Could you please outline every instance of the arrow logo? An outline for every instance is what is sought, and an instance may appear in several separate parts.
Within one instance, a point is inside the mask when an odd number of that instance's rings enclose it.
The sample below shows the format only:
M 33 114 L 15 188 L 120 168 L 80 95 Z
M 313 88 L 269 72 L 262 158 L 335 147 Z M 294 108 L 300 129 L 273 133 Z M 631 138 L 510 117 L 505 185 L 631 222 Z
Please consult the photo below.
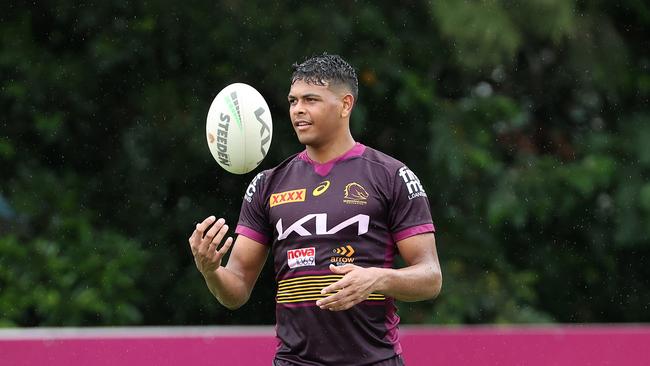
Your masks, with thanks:
M 352 256 L 355 252 L 352 246 L 351 245 L 347 245 L 334 249 L 333 251 L 337 254 L 348 257 L 348 258 Z

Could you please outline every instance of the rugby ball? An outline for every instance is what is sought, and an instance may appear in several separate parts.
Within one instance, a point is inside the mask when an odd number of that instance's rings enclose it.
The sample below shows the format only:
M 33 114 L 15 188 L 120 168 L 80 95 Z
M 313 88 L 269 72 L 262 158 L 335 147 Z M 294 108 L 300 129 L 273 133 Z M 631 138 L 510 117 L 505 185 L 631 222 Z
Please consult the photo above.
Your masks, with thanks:
M 236 174 L 244 174 L 250 172 L 258 166 L 268 153 L 271 142 L 273 129 L 270 111 L 264 98 L 256 89 L 249 85 L 242 83 L 235 83 L 227 86 L 220 91 L 214 99 L 208 111 L 206 126 L 206 136 L 209 149 L 212 155 L 219 165 L 227 171 Z

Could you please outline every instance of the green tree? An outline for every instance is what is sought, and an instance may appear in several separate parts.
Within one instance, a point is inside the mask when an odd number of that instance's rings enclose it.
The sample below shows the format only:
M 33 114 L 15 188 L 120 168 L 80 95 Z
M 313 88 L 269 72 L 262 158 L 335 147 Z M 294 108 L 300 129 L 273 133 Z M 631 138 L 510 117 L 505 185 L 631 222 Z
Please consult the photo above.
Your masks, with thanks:
M 406 322 L 444 323 L 649 321 L 650 173 L 649 49 L 644 31 L 650 23 L 650 9 L 642 0 L 616 2 L 541 0 L 523 1 L 442 1 L 305 3 L 284 0 L 262 5 L 251 2 L 182 3 L 110 1 L 92 5 L 73 5 L 62 1 L 36 5 L 0 4 L 0 109 L 0 232 L 0 324 L 9 325 L 180 324 L 248 324 L 273 322 L 275 289 L 270 266 L 266 268 L 248 304 L 235 313 L 218 306 L 195 269 L 186 241 L 196 221 L 210 214 L 223 215 L 232 225 L 237 219 L 243 191 L 255 173 L 237 177 L 220 169 L 209 154 L 203 134 L 208 107 L 219 89 L 232 82 L 247 82 L 261 91 L 270 105 L 275 124 L 272 148 L 260 169 L 271 167 L 300 149 L 287 120 L 286 98 L 291 63 L 324 51 L 341 54 L 359 69 L 360 97 L 352 118 L 354 137 L 404 161 L 422 179 L 431 201 L 444 277 L 443 293 L 436 301 L 399 305 Z

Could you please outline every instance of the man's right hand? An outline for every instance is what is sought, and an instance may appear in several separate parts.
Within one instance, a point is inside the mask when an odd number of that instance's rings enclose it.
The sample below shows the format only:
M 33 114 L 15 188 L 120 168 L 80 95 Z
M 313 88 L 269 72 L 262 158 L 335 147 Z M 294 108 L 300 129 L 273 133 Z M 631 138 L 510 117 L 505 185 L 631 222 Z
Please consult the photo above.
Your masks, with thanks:
M 226 234 L 229 226 L 225 224 L 225 220 L 221 218 L 218 221 L 214 216 L 210 216 L 202 222 L 196 225 L 196 227 L 189 239 L 189 243 L 192 251 L 197 269 L 205 276 L 216 271 L 219 267 L 224 256 L 231 248 L 233 241 L 232 237 L 228 237 L 220 249 L 218 249 L 221 242 Z M 213 223 L 215 224 L 208 230 L 207 229 Z

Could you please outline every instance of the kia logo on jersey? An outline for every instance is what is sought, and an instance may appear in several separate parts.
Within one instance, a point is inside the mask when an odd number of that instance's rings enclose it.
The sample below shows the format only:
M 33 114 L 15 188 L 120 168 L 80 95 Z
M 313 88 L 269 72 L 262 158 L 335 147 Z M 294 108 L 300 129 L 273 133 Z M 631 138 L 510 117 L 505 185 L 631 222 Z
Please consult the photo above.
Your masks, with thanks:
M 370 219 L 368 215 L 359 214 L 348 219 L 329 229 L 327 226 L 327 213 L 319 213 L 317 214 L 309 214 L 300 219 L 285 229 L 283 229 L 283 224 L 282 219 L 278 220 L 276 227 L 278 234 L 278 241 L 285 239 L 292 233 L 296 233 L 300 236 L 323 235 L 329 235 L 337 233 L 343 229 L 355 224 L 357 224 L 357 232 L 359 236 L 368 232 L 369 223 Z M 315 233 L 313 234 L 302 226 L 311 220 L 315 220 Z

